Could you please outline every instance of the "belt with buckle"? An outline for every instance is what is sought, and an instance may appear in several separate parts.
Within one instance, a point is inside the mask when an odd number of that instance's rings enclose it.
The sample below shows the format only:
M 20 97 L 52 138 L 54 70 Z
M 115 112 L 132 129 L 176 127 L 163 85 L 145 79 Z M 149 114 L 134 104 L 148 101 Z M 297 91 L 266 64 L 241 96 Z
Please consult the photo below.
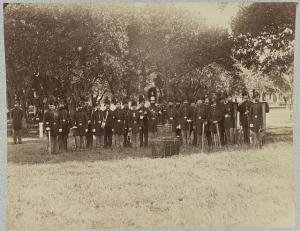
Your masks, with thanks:
M 185 119 L 187 119 L 186 115 L 184 118 Z

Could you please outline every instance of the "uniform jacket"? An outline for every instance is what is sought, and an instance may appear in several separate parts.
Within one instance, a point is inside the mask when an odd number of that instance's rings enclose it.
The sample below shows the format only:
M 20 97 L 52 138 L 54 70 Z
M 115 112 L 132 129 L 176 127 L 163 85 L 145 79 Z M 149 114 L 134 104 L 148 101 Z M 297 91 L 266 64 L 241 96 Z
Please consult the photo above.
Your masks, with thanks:
M 50 134 L 53 138 L 54 137 L 58 135 L 59 135 L 59 129 L 60 125 L 59 118 L 59 114 L 57 110 L 48 110 L 44 115 L 44 122 L 45 128 L 50 128 Z
M 113 126 L 113 111 L 110 109 L 105 109 L 103 112 L 103 122 L 105 122 L 105 127 L 109 127 L 112 128 Z
M 252 102 L 247 100 L 247 101 L 242 102 L 238 107 L 240 123 L 243 127 L 244 126 L 248 127 L 250 122 L 250 110 L 252 106 L 253 103 Z
M 174 106 L 168 106 L 166 110 L 166 116 L 165 121 L 172 125 L 172 131 L 175 132 L 177 123 L 176 118 L 177 120 L 176 113 L 177 115 L 176 110 Z
M 59 122 L 59 128 L 62 129 L 62 133 L 61 131 L 60 134 L 65 135 L 69 134 L 71 123 L 70 115 L 68 111 L 64 108 L 58 110 Z
M 125 129 L 125 111 L 123 109 L 119 108 L 118 108 L 113 111 L 113 118 L 114 130 L 114 134 L 120 135 L 124 135 Z
M 84 130 L 88 129 L 88 117 L 86 111 L 87 110 L 81 109 L 77 111 L 76 111 L 74 115 L 74 117 L 73 126 L 78 127 L 75 129 L 77 137 L 78 136 L 84 136 L 86 135 L 86 131 Z
M 234 107 L 232 102 L 226 102 L 228 103 L 224 103 L 224 108 L 223 121 L 223 125 L 225 129 L 229 129 L 234 127 Z
M 192 120 L 193 115 L 192 114 L 192 110 L 190 106 L 188 105 L 183 105 L 180 110 L 179 114 L 179 118 L 181 127 L 182 130 L 186 130 L 190 129 L 190 127 Z
M 215 124 L 218 124 L 219 130 L 220 128 L 220 124 L 222 120 L 223 112 L 222 108 L 217 104 L 213 104 L 209 106 L 209 108 L 207 117 L 209 124 L 209 128 L 211 132 L 216 133 L 217 131 L 217 125 Z M 215 123 L 213 122 L 217 121 L 217 123 Z
M 263 108 L 262 102 L 254 102 L 256 103 L 252 103 L 252 105 L 250 109 L 250 113 L 249 115 L 250 119 L 250 123 L 253 124 L 253 129 L 256 131 L 258 131 L 258 129 L 262 128 L 263 122 L 263 113 L 262 106 Z M 266 105 L 266 113 L 270 112 L 269 111 L 269 107 L 267 103 Z
M 203 124 L 207 119 L 208 113 L 208 109 L 207 105 L 203 104 L 199 105 L 197 105 L 194 111 L 193 117 L 194 125 L 198 134 L 202 134 L 202 128 Z
M 139 131 L 139 114 L 138 110 L 129 110 L 128 115 L 128 127 L 130 131 L 131 129 L 132 134 L 137 134 Z
M 147 128 L 148 130 L 148 123 L 150 114 L 149 109 L 144 106 L 140 106 L 142 107 L 139 107 L 138 111 L 139 119 L 139 127 L 143 128 Z
M 12 114 L 12 125 L 14 130 L 18 130 L 22 129 L 22 123 L 23 115 L 23 111 L 20 107 L 17 107 L 13 108 L 11 112 Z
M 92 122 L 92 126 L 94 130 L 95 128 L 95 134 L 96 136 L 100 136 L 104 134 L 104 129 L 101 127 L 103 119 L 103 111 L 102 111 L 98 109 L 97 110 L 93 112 L 91 120 Z
M 156 132 L 157 130 L 157 126 L 159 122 L 159 118 L 161 114 L 159 114 L 159 112 L 162 113 L 161 112 L 160 108 L 154 105 L 150 105 L 149 109 L 148 107 L 149 113 L 149 132 Z

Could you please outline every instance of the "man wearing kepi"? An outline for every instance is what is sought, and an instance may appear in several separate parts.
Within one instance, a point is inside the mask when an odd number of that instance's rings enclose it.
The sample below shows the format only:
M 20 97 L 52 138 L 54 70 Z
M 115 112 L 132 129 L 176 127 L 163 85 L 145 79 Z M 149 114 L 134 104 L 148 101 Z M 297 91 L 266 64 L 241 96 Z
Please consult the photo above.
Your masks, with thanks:
M 124 147 L 126 147 L 130 146 L 130 141 L 128 137 L 129 127 L 128 129 L 128 124 L 129 108 L 128 101 L 129 100 L 125 99 L 123 101 L 123 110 L 125 119 L 124 126 L 124 139 L 123 137 L 124 143 Z
M 190 126 L 192 121 L 191 116 L 191 110 L 187 100 L 186 98 L 183 102 L 183 105 L 180 111 L 180 125 L 182 133 L 183 141 L 183 142 L 186 146 L 188 143 L 188 138 L 191 134 L 190 135 L 191 129 L 191 127 Z
M 59 142 L 59 149 L 65 151 L 67 151 L 68 135 L 69 135 L 71 119 L 70 121 L 70 115 L 67 109 L 66 110 L 66 105 L 64 102 L 60 102 L 59 107 L 58 113 L 59 115 L 59 138 L 58 136 Z
M 242 127 L 244 136 L 244 143 L 249 144 L 250 144 L 250 132 L 249 128 L 250 122 L 250 110 L 252 106 L 252 102 L 249 99 L 249 95 L 247 92 L 243 92 L 243 101 L 238 107 L 239 114 L 240 118 L 240 126 Z
M 155 105 L 156 101 L 156 89 L 153 87 L 148 90 L 148 96 L 150 101 L 149 112 L 149 135 L 150 141 L 157 136 L 157 128 L 159 117 L 159 108 Z
M 107 97 L 104 101 L 105 107 L 105 111 L 104 109 L 103 116 L 102 127 L 104 130 L 104 148 L 111 148 L 112 146 L 112 137 L 113 115 L 112 115 L 113 113 L 111 109 L 110 108 L 110 101 Z
M 222 112 L 219 106 L 216 101 L 216 96 L 214 95 L 213 94 L 210 107 L 207 116 L 209 124 L 209 128 L 211 135 L 212 141 L 214 146 L 221 146 L 220 127 L 219 128 L 220 123 L 222 120 Z
M 167 123 L 172 125 L 172 136 L 175 136 L 176 134 L 176 111 L 174 107 L 173 103 L 171 99 L 169 99 L 168 102 L 168 107 L 166 109 L 166 121 Z
M 117 101 L 116 104 L 116 108 L 113 112 L 113 131 L 115 143 L 115 147 L 121 150 L 123 145 L 123 141 L 125 129 L 125 116 L 124 112 L 121 108 L 121 104 L 120 101 Z
M 207 116 L 207 112 L 208 114 L 207 108 L 204 104 L 203 102 L 203 98 L 201 98 L 197 101 L 197 105 L 194 111 L 193 119 L 194 123 L 194 130 L 196 131 L 197 135 L 197 146 L 203 147 L 204 138 L 205 132 L 205 125 L 208 123 L 206 122 Z
M 137 142 L 138 144 L 137 138 L 139 131 L 139 116 L 137 108 L 137 103 L 134 99 L 131 104 L 132 109 L 129 111 L 128 116 L 128 131 L 131 135 L 132 146 L 135 148 L 137 148 Z
M 148 108 L 145 107 L 145 101 L 143 96 L 140 96 L 139 99 L 139 107 L 138 111 L 139 119 L 140 143 L 140 147 L 147 147 L 148 145 L 148 128 L 149 116 L 149 112 Z
M 44 118 L 45 129 L 47 134 L 50 150 L 51 154 L 57 154 L 58 152 L 58 145 L 59 125 L 59 114 L 55 107 L 55 105 L 54 101 L 50 101 L 49 104 L 49 110 L 45 113 Z M 50 141 L 49 139 L 50 137 Z
M 17 101 L 16 100 L 15 105 L 11 112 L 12 114 L 12 121 L 13 135 L 14 143 L 17 144 L 17 143 L 21 144 L 22 142 L 22 127 L 23 111 L 20 106 L 19 101 Z
M 262 143 L 261 144 L 262 140 L 261 134 L 263 126 L 263 104 L 259 101 L 260 97 L 260 95 L 261 94 L 257 93 L 253 96 L 254 98 L 254 102 L 251 107 L 250 110 L 250 129 L 254 132 L 255 136 L 254 142 L 257 146 L 259 144 L 261 147 Z M 266 104 L 265 109 L 265 113 L 268 113 L 269 111 L 269 107 L 267 103 Z
M 86 134 L 86 142 L 87 148 L 92 148 L 93 146 L 93 133 L 92 129 L 93 129 L 92 123 L 92 119 L 93 109 L 89 102 L 86 102 L 85 105 L 84 109 L 85 109 L 87 116 L 88 121 L 87 122 L 87 128 L 88 130 Z
M 233 138 L 234 116 L 234 107 L 232 101 L 232 97 L 226 93 L 225 94 L 224 109 L 224 113 L 223 124 L 225 136 L 225 140 L 224 144 L 231 145 L 233 144 L 234 136 Z
M 73 124 L 73 129 L 75 129 L 75 134 L 76 150 L 79 151 L 83 150 L 84 149 L 84 145 L 86 134 L 88 131 L 88 117 L 86 112 L 84 108 L 83 107 L 83 102 L 80 102 L 78 108 L 79 109 L 75 112 Z
M 103 113 L 101 110 L 101 105 L 99 101 L 97 107 L 96 105 L 96 109 L 93 113 L 92 118 L 92 122 L 93 132 L 96 137 L 96 148 L 98 149 L 102 147 L 103 145 L 103 138 L 104 130 L 101 125 L 102 125 L 103 117 Z

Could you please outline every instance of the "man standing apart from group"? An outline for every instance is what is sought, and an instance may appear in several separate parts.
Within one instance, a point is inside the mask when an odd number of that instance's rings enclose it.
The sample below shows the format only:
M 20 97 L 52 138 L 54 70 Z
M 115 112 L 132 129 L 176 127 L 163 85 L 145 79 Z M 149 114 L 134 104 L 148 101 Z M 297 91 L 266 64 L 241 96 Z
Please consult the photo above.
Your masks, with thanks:
M 13 134 L 14 144 L 18 144 L 17 143 L 21 144 L 22 142 L 22 121 L 24 114 L 23 116 L 23 111 L 20 106 L 19 101 L 15 101 L 15 103 L 14 107 L 11 112 L 12 118 L 12 122 Z

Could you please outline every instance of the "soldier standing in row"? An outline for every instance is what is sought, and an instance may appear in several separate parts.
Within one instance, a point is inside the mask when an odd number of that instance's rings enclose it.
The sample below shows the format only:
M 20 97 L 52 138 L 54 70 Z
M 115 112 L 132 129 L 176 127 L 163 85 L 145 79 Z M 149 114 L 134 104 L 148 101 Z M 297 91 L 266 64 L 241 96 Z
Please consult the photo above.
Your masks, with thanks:
M 181 106 L 181 102 L 178 98 L 176 101 L 175 108 L 175 112 L 174 110 L 175 116 L 175 122 L 176 128 L 175 132 L 176 136 L 177 137 L 181 139 L 181 143 L 182 141 L 182 134 L 181 130 L 180 117 Z
M 129 111 L 128 100 L 125 99 L 123 102 L 123 110 L 125 118 L 124 127 L 124 147 L 129 147 L 130 145 L 130 141 L 128 135 L 129 130 L 128 125 L 128 119 Z
M 99 103 L 96 107 L 96 109 L 93 113 L 92 118 L 91 122 L 92 121 L 93 132 L 96 138 L 96 148 L 100 148 L 103 147 L 103 138 L 104 130 L 102 127 L 103 117 L 103 113 L 101 110 L 101 106 L 100 101 Z
M 50 147 L 51 153 L 53 154 L 57 154 L 58 152 L 58 144 L 59 124 L 59 114 L 55 107 L 55 106 L 54 102 L 50 101 L 49 104 L 49 110 L 45 113 L 44 118 L 45 129 L 48 134 L 47 135 L 48 138 L 50 132 L 50 140 L 48 140 Z
M 71 122 L 70 115 L 66 107 L 65 103 L 61 102 L 59 106 L 58 115 L 59 113 L 59 138 L 58 136 L 59 144 L 59 148 L 60 150 L 67 151 L 68 143 L 68 137 L 70 130 Z
M 13 134 L 14 144 L 18 144 L 17 143 L 21 144 L 22 142 L 22 127 L 23 111 L 20 106 L 19 101 L 17 101 L 16 100 L 15 105 L 11 112 L 12 118 L 12 122 Z
M 113 127 L 113 131 L 115 143 L 115 147 L 121 150 L 123 145 L 123 141 L 125 129 L 125 117 L 124 110 L 121 109 L 121 104 L 118 100 L 116 103 L 116 108 L 113 112 L 113 122 L 114 126 Z
M 231 96 L 229 95 L 225 95 L 224 108 L 223 124 L 225 137 L 224 144 L 230 145 L 234 144 L 233 130 L 234 124 L 234 108 Z
M 166 121 L 167 123 L 172 125 L 172 136 L 175 136 L 176 134 L 176 111 L 173 104 L 172 100 L 169 100 L 168 104 L 168 108 L 166 110 Z
M 183 142 L 186 146 L 188 143 L 188 138 L 190 137 L 191 127 L 190 128 L 191 122 L 191 112 L 189 104 L 187 99 L 185 99 L 183 103 L 183 105 L 180 111 L 180 127 L 182 132 Z
M 145 107 L 144 102 L 145 104 L 144 97 L 142 96 L 140 96 L 139 101 L 140 106 L 138 110 L 139 117 L 139 121 L 140 139 L 140 147 L 147 147 L 148 145 L 148 132 L 149 114 L 150 114 L 148 108 Z
M 138 143 L 137 138 L 139 131 L 139 114 L 137 108 L 137 102 L 133 100 L 131 104 L 132 108 L 128 113 L 128 130 L 130 134 L 131 132 L 131 138 L 132 144 L 134 148 L 137 148 Z
M 155 104 L 156 100 L 155 96 L 151 96 L 150 99 L 150 105 L 148 109 L 149 109 L 149 133 L 150 141 L 152 141 L 157 135 L 157 128 L 159 117 L 159 109 Z
M 262 137 L 261 138 L 261 133 L 263 126 L 263 106 L 261 102 L 259 101 L 260 97 L 260 94 L 258 93 L 257 92 L 254 96 L 254 103 L 253 103 L 251 108 L 250 109 L 249 118 L 250 116 L 250 129 L 254 132 L 255 136 L 254 143 L 257 145 L 259 141 L 259 145 L 261 145 L 261 141 Z M 267 103 L 266 105 L 265 112 L 268 113 L 269 111 L 269 107 Z
M 87 128 L 88 130 L 86 134 L 86 142 L 87 148 L 92 148 L 93 146 L 93 132 L 92 119 L 93 109 L 89 102 L 86 102 L 85 104 L 85 108 L 84 108 L 86 112 L 88 121 L 87 122 Z
M 207 117 L 209 124 L 209 128 L 211 135 L 211 136 L 213 143 L 214 146 L 219 146 L 221 145 L 220 128 L 220 124 L 222 120 L 222 111 L 216 101 L 216 95 L 212 96 L 211 104 L 209 109 Z
M 202 143 L 204 140 L 204 134 L 205 125 L 208 123 L 206 122 L 208 111 L 206 105 L 204 105 L 203 100 L 204 99 L 199 99 L 197 102 L 197 106 L 194 112 L 193 116 L 194 126 L 194 130 L 196 131 L 197 137 L 196 141 L 196 145 L 202 147 L 203 144 Z
M 77 151 L 80 151 L 84 149 L 85 143 L 86 134 L 88 131 L 88 117 L 86 111 L 83 107 L 83 102 L 80 102 L 76 112 L 75 111 L 74 117 L 73 126 L 75 138 L 76 148 Z
M 111 148 L 112 146 L 112 135 L 113 117 L 113 113 L 111 109 L 110 108 L 110 103 L 109 99 L 106 99 L 104 103 L 105 103 L 105 109 L 103 113 L 103 117 L 102 128 L 104 128 L 104 148 Z
M 244 136 L 244 143 L 249 144 L 250 144 L 250 132 L 249 128 L 250 120 L 250 110 L 252 106 L 252 102 L 249 100 L 249 96 L 247 92 L 246 94 L 243 95 L 243 102 L 239 105 L 238 110 L 240 114 L 240 126 L 242 127 Z

